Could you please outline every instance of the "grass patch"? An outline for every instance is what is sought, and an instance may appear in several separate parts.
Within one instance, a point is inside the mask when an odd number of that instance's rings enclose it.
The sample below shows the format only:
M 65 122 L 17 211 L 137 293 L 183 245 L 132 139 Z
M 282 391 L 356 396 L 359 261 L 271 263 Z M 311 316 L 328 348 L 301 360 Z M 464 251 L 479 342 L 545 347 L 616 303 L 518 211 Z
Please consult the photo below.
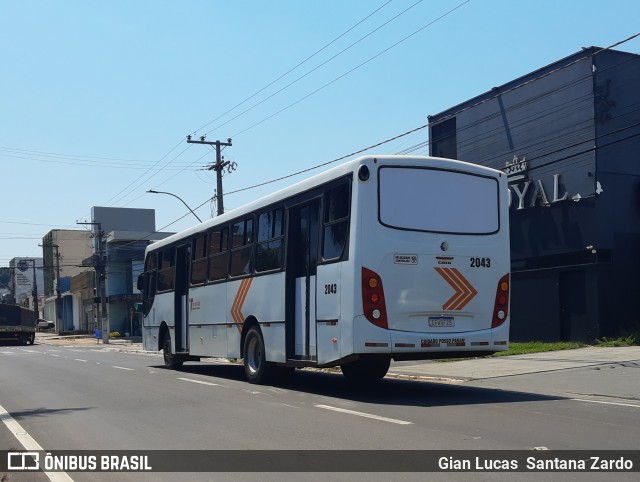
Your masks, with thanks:
M 544 342 L 540 341 L 522 342 L 510 342 L 508 350 L 493 354 L 492 357 L 527 354 L 534 353 L 582 348 L 589 346 L 604 347 L 623 347 L 640 345 L 640 330 L 631 334 L 614 338 L 605 337 L 595 340 L 594 344 L 589 344 L 581 342 Z M 461 360 L 467 358 L 445 358 L 435 360 L 444 362 Z
M 508 350 L 501 352 L 497 352 L 492 356 L 502 356 L 515 355 L 553 351 L 573 349 L 582 348 L 588 346 L 587 344 L 580 342 L 550 342 L 533 341 L 529 342 L 510 342 Z
M 491 357 L 515 355 L 553 351 L 583 348 L 590 345 L 580 342 L 552 342 L 532 341 L 530 342 L 510 342 L 508 350 L 494 353 Z M 446 358 L 435 360 L 445 362 L 466 359 L 464 358 Z
M 624 337 L 612 338 L 605 337 L 596 340 L 596 346 L 601 347 L 623 347 L 639 345 L 640 343 L 640 336 L 634 335 L 622 336 Z

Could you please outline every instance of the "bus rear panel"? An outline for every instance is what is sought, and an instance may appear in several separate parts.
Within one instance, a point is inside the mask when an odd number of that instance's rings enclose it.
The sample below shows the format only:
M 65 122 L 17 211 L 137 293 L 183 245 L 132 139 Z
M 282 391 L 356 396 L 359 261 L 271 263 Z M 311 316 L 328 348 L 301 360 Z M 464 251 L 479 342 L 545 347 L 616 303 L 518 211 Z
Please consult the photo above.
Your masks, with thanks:
M 356 260 L 354 266 L 362 290 L 353 308 L 363 313 L 354 317 L 353 338 L 354 352 L 363 354 L 388 353 L 396 360 L 421 359 L 487 354 L 508 349 L 510 265 L 506 176 L 499 172 L 459 162 L 433 159 L 423 164 L 378 160 L 367 166 L 371 176 L 366 182 L 359 181 L 355 210 L 362 215 L 352 218 L 352 241 Z

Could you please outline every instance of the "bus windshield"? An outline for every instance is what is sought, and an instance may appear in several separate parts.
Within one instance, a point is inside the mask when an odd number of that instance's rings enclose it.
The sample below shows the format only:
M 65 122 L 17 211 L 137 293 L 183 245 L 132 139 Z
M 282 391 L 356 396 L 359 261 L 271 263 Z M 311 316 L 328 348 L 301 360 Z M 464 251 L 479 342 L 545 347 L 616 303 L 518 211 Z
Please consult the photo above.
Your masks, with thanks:
M 393 166 L 380 167 L 379 178 L 379 220 L 383 225 L 397 229 L 458 234 L 493 234 L 499 230 L 499 201 L 498 184 L 495 178 L 467 173 L 429 168 Z

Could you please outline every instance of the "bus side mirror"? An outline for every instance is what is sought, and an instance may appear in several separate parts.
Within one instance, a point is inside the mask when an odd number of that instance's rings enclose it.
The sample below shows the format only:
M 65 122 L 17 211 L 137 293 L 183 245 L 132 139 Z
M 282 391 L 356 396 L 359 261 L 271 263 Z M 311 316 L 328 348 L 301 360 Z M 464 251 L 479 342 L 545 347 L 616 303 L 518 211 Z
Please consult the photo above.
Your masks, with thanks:
M 144 287 L 144 273 L 143 273 L 139 275 L 137 279 L 137 288 L 139 291 L 143 291 Z

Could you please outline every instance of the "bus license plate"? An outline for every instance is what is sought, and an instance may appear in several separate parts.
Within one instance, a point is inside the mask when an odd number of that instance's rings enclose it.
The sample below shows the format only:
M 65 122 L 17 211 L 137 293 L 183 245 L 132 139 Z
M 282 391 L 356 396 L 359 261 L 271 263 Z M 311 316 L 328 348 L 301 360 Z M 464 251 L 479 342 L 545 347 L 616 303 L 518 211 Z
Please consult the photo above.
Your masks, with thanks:
M 429 326 L 432 327 L 453 327 L 455 326 L 455 322 L 453 317 L 429 317 L 428 322 L 429 320 Z

